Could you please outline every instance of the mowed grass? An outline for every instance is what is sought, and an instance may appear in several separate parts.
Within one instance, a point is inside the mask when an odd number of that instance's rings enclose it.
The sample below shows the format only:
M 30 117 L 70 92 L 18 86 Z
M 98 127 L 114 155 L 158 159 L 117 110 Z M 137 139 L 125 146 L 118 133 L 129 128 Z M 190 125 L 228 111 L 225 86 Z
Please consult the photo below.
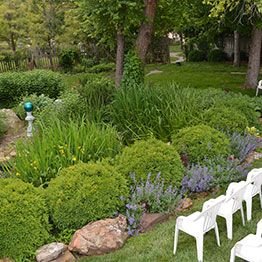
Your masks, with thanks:
M 171 82 L 175 82 L 182 87 L 190 87 L 203 89 L 204 88 L 218 88 L 227 91 L 240 92 L 251 96 L 255 96 L 255 89 L 249 90 L 245 89 L 244 86 L 246 74 L 247 66 L 242 66 L 238 68 L 234 67 L 230 64 L 224 63 L 192 62 L 183 62 L 180 66 L 175 64 L 161 65 L 148 65 L 146 68 L 146 75 L 151 71 L 156 70 L 162 71 L 162 73 L 150 74 L 145 77 L 146 83 L 150 84 L 158 84 L 164 86 Z
M 159 261 L 163 262 L 168 261 L 186 262 L 197 261 L 196 244 L 194 238 L 180 231 L 177 253 L 173 256 L 173 242 L 175 221 L 176 217 L 172 216 L 167 222 L 158 225 L 151 231 L 129 239 L 123 248 L 110 254 L 106 255 L 87 258 L 84 258 L 80 261 L 93 262 L 119 262 L 134 262 L 150 262 Z M 204 238 L 204 261 L 209 262 L 220 262 L 229 261 L 230 255 L 230 251 L 234 244 L 245 236 L 256 231 L 256 224 L 262 217 L 262 210 L 260 207 L 258 195 L 253 200 L 253 214 L 252 221 L 245 224 L 245 226 L 242 225 L 240 212 L 237 212 L 234 216 L 233 239 L 232 241 L 227 239 L 226 234 L 226 226 L 224 218 L 218 217 L 217 219 L 220 235 L 221 247 L 217 247 L 214 230 L 207 233 Z M 193 208 L 191 210 L 184 213 L 181 215 L 188 215 L 195 211 L 200 210 L 204 201 L 211 197 L 204 198 L 194 200 Z M 236 259 L 236 262 L 243 261 L 240 259 Z

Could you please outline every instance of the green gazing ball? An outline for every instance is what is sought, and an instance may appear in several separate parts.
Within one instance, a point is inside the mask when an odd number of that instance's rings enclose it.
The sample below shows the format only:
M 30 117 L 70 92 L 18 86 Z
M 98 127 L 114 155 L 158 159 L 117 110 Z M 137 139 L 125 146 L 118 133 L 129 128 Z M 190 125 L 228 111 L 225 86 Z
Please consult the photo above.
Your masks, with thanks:
M 24 108 L 26 112 L 31 112 L 33 109 L 33 104 L 31 102 L 27 102 L 24 104 Z

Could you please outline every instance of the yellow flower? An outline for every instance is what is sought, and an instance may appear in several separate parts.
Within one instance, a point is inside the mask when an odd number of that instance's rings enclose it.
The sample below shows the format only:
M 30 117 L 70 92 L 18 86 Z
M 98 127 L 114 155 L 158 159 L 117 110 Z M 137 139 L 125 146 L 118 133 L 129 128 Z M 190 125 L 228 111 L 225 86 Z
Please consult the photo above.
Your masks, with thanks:
M 19 174 L 17 171 L 16 176 L 20 176 L 20 172 Z
M 76 161 L 77 159 L 74 155 L 72 158 L 72 161 Z

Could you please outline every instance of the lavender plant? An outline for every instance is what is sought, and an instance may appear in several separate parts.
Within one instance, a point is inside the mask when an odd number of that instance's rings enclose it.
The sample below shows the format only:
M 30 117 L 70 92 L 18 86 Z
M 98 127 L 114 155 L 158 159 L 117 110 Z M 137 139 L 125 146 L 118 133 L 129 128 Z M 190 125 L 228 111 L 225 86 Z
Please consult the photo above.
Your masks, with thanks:
M 173 209 L 177 202 L 179 198 L 179 192 L 176 188 L 171 185 L 165 189 L 164 184 L 165 180 L 161 178 L 161 174 L 159 172 L 153 181 L 151 178 L 151 173 L 149 173 L 146 181 L 136 181 L 135 173 L 130 175 L 132 182 L 132 186 L 130 188 L 130 197 L 127 201 L 126 208 L 126 214 L 128 222 L 128 234 L 133 235 L 139 232 L 139 227 L 141 218 L 144 212 L 148 212 L 152 213 L 159 212 L 169 212 Z
M 250 153 L 260 146 L 261 146 L 262 143 L 260 139 L 259 138 L 254 136 L 247 133 L 246 133 L 243 135 L 240 134 L 236 132 L 231 135 L 230 134 L 230 139 L 231 147 L 235 157 L 239 159 L 240 162 L 243 162 L 245 160 L 249 153 Z
M 181 188 L 182 193 L 189 192 L 187 191 L 194 192 L 202 192 L 207 191 L 212 187 L 212 183 L 214 179 L 214 176 L 213 169 L 206 166 L 202 166 L 198 164 L 192 164 L 190 168 L 186 170 L 186 174 L 182 181 L 182 190 Z

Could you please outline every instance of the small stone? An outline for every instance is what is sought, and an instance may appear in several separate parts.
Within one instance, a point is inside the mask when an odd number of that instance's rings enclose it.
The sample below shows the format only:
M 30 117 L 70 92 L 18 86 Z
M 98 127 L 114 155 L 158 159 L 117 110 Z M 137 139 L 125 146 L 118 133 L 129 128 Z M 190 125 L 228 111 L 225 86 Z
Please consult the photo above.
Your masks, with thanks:
M 176 211 L 180 212 L 186 210 L 190 208 L 193 204 L 192 200 L 189 198 L 186 198 L 182 199 L 178 205 L 178 208 L 177 206 Z
M 73 255 L 69 250 L 67 250 L 61 254 L 57 259 L 50 261 L 53 262 L 72 262 L 76 261 L 76 259 Z
M 168 218 L 168 215 L 163 213 L 144 213 L 141 219 L 140 224 L 140 232 L 145 232 L 149 230 L 155 225 L 164 221 Z
M 63 252 L 67 250 L 67 246 L 65 244 L 61 243 L 54 242 L 43 246 L 36 251 L 36 258 L 37 262 L 48 262 L 57 259 Z

